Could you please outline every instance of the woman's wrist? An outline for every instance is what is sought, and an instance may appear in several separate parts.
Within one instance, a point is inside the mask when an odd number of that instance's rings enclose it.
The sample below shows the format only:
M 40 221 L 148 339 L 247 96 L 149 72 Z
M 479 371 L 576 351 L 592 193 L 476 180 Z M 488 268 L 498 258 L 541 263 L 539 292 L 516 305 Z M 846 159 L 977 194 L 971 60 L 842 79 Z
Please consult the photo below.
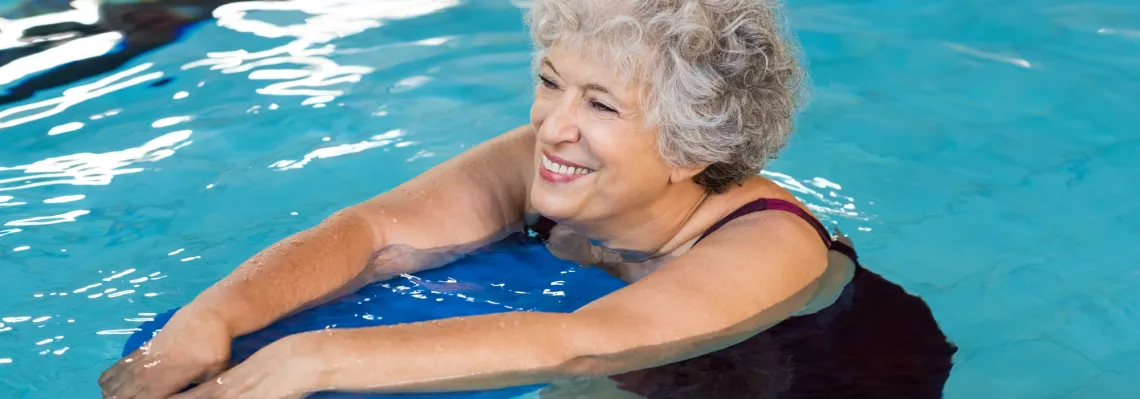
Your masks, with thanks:
M 183 319 L 194 324 L 211 324 L 223 328 L 226 333 L 231 339 L 235 337 L 232 327 L 226 318 L 223 311 L 221 311 L 215 306 L 200 299 L 195 299 L 178 310 L 172 319 Z
M 327 353 L 321 346 L 336 342 L 327 338 L 327 334 L 322 334 L 322 331 L 313 331 L 286 336 L 266 347 L 272 357 L 280 361 L 274 362 L 288 369 L 282 371 L 290 374 L 291 391 L 309 394 L 321 391 L 337 389 L 337 383 L 334 379 L 334 363 L 328 361 Z

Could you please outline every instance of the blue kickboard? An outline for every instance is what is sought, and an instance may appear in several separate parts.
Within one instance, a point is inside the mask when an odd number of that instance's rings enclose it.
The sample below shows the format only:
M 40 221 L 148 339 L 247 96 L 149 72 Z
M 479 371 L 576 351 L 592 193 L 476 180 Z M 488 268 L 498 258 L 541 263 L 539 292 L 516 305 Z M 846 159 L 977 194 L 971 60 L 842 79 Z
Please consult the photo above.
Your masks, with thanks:
M 530 241 L 507 239 L 464 257 L 444 267 L 369 285 L 356 292 L 283 319 L 261 330 L 234 340 L 232 355 L 235 364 L 247 358 L 260 348 L 284 336 L 300 332 L 332 328 L 348 328 L 387 325 L 520 310 L 569 313 L 627 284 L 600 269 L 587 267 L 553 257 L 541 244 Z M 446 393 L 391 394 L 319 393 L 313 398 L 372 398 L 475 399 L 510 398 L 540 389 L 545 385 L 532 385 L 485 391 Z M 123 352 L 124 357 L 145 343 L 167 322 L 177 309 L 172 309 L 143 324 L 127 340 Z

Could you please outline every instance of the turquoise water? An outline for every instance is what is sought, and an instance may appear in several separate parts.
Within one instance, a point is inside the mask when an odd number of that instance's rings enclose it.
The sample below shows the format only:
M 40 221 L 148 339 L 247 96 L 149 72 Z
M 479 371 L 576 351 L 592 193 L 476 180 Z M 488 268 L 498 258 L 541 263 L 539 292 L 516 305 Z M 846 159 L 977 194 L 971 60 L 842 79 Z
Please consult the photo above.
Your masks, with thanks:
M 254 252 L 344 206 L 383 191 L 491 136 L 526 122 L 532 86 L 528 76 L 529 48 L 518 5 L 507 1 L 345 0 L 234 3 L 217 11 L 219 18 L 191 29 L 182 40 L 135 58 L 122 67 L 0 108 L 0 398 L 97 398 L 96 376 L 116 358 L 132 328 L 159 313 L 184 303 Z M 788 13 L 810 59 L 814 93 L 790 148 L 765 173 L 795 191 L 820 214 L 853 236 L 867 265 L 925 299 L 960 350 L 946 390 L 948 398 L 1127 398 L 1137 390 L 1125 382 L 1140 376 L 1140 277 L 1130 245 L 1140 237 L 1140 208 L 1131 203 L 1140 174 L 1140 115 L 1140 5 L 1128 0 L 1067 2 L 1049 0 L 865 1 L 811 0 L 792 3 Z M 98 48 L 99 37 L 83 46 Z

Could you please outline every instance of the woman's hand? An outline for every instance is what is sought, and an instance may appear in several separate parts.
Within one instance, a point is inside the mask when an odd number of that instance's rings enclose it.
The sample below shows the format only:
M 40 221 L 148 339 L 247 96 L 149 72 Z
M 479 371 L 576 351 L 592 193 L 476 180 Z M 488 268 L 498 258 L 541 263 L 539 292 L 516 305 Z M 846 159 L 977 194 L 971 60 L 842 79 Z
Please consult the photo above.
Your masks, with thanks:
M 304 338 L 312 334 L 300 334 L 285 337 L 265 347 L 243 362 L 218 376 L 184 393 L 170 397 L 169 399 L 298 399 L 317 390 L 320 373 L 318 351 Z
M 101 375 L 98 381 L 105 399 L 164 399 L 192 383 L 210 378 L 225 369 L 230 356 L 231 338 L 225 324 L 221 320 L 206 313 L 183 309 L 175 315 L 155 338 L 127 356 L 118 361 Z

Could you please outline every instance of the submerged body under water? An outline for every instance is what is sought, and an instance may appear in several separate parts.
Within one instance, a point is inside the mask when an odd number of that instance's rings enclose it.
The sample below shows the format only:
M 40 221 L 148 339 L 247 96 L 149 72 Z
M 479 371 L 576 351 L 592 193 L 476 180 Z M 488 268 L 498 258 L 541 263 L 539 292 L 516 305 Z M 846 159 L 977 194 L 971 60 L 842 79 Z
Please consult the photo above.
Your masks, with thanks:
M 748 398 L 798 399 L 817 398 L 940 398 L 952 368 L 952 357 L 957 349 L 942 332 L 927 305 L 919 298 L 907 293 L 899 286 L 860 266 L 836 303 L 815 314 L 790 318 L 757 335 L 731 347 L 699 357 L 650 369 L 614 376 L 620 389 L 649 399 Z

